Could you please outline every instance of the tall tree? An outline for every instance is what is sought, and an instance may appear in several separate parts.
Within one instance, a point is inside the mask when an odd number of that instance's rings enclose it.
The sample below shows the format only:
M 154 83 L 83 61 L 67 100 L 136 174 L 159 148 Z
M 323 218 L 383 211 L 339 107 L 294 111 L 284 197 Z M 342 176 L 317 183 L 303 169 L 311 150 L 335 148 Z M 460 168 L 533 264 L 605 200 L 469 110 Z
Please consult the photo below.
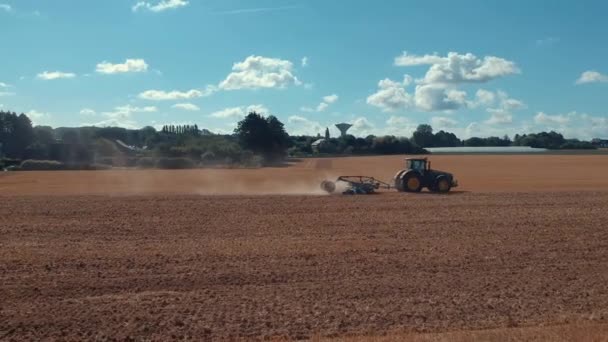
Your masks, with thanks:
M 283 124 L 276 117 L 272 116 L 266 118 L 255 112 L 251 112 L 242 120 L 238 123 L 235 132 L 238 138 L 239 143 L 242 147 L 262 156 L 268 161 L 273 161 L 284 157 L 290 142 L 289 136 L 286 132 Z

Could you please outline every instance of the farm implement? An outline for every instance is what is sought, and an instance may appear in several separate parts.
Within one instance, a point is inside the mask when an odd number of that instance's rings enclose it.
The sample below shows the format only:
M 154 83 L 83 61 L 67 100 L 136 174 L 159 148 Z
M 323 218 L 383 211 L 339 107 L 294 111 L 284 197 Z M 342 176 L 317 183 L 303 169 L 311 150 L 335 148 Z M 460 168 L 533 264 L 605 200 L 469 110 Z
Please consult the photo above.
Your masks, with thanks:
M 431 169 L 431 162 L 424 158 L 406 158 L 406 168 L 397 172 L 391 184 L 381 181 L 369 176 L 339 176 L 335 181 L 325 180 L 321 183 L 321 189 L 329 193 L 334 193 L 337 189 L 341 189 L 343 194 L 370 194 L 374 193 L 379 189 L 395 189 L 400 192 L 419 192 L 424 188 L 428 188 L 430 191 L 440 193 L 447 193 L 454 187 L 458 187 L 458 182 L 451 173 Z

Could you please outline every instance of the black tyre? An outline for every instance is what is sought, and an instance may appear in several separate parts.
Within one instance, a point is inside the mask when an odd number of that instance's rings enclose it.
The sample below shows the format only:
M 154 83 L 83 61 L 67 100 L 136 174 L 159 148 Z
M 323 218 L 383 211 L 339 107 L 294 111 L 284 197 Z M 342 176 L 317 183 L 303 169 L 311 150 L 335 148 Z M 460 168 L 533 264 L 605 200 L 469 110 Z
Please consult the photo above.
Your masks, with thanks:
M 335 191 L 336 187 L 335 183 L 334 182 L 325 180 L 321 184 L 321 189 L 331 194 L 332 193 Z
M 433 186 L 434 191 L 441 193 L 447 193 L 451 190 L 452 184 L 450 180 L 446 177 L 438 177 L 434 185 Z
M 404 176 L 403 179 L 402 185 L 403 191 L 408 192 L 419 192 L 421 191 L 423 186 L 422 179 L 417 173 L 411 173 Z

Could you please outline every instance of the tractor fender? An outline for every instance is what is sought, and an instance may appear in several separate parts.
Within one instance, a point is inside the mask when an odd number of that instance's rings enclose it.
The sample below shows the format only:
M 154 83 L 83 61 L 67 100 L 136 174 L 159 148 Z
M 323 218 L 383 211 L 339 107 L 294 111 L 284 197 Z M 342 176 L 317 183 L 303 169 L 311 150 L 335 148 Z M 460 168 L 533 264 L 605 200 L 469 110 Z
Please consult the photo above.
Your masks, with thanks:
M 407 176 L 411 174 L 416 174 L 420 177 L 422 177 L 422 176 L 418 171 L 414 170 L 403 170 L 406 172 L 404 172 L 400 175 L 400 179 L 404 179 Z
M 408 170 L 399 170 L 393 179 L 394 183 L 394 187 L 399 191 L 403 191 L 402 184 L 402 177 L 401 179 L 402 174 L 406 172 Z

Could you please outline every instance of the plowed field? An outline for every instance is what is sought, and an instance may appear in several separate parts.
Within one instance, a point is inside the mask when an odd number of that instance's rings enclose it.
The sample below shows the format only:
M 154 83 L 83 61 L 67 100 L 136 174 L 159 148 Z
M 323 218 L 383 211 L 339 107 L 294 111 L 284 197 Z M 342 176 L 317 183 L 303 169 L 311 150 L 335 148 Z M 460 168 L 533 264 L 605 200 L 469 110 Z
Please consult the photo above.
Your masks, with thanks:
M 592 324 L 599 337 L 608 331 L 608 182 L 604 176 L 608 166 L 608 158 L 596 156 L 433 156 L 434 167 L 455 173 L 463 187 L 449 195 L 385 193 L 367 196 L 315 196 L 318 178 L 354 172 L 389 179 L 402 162 L 400 158 L 357 158 L 304 160 L 291 167 L 257 170 L 60 172 L 54 173 L 3 173 L 0 180 L 0 340 L 167 339 L 302 338 L 417 333 L 547 326 L 569 324 Z M 281 186 L 300 180 L 301 184 L 281 193 Z

